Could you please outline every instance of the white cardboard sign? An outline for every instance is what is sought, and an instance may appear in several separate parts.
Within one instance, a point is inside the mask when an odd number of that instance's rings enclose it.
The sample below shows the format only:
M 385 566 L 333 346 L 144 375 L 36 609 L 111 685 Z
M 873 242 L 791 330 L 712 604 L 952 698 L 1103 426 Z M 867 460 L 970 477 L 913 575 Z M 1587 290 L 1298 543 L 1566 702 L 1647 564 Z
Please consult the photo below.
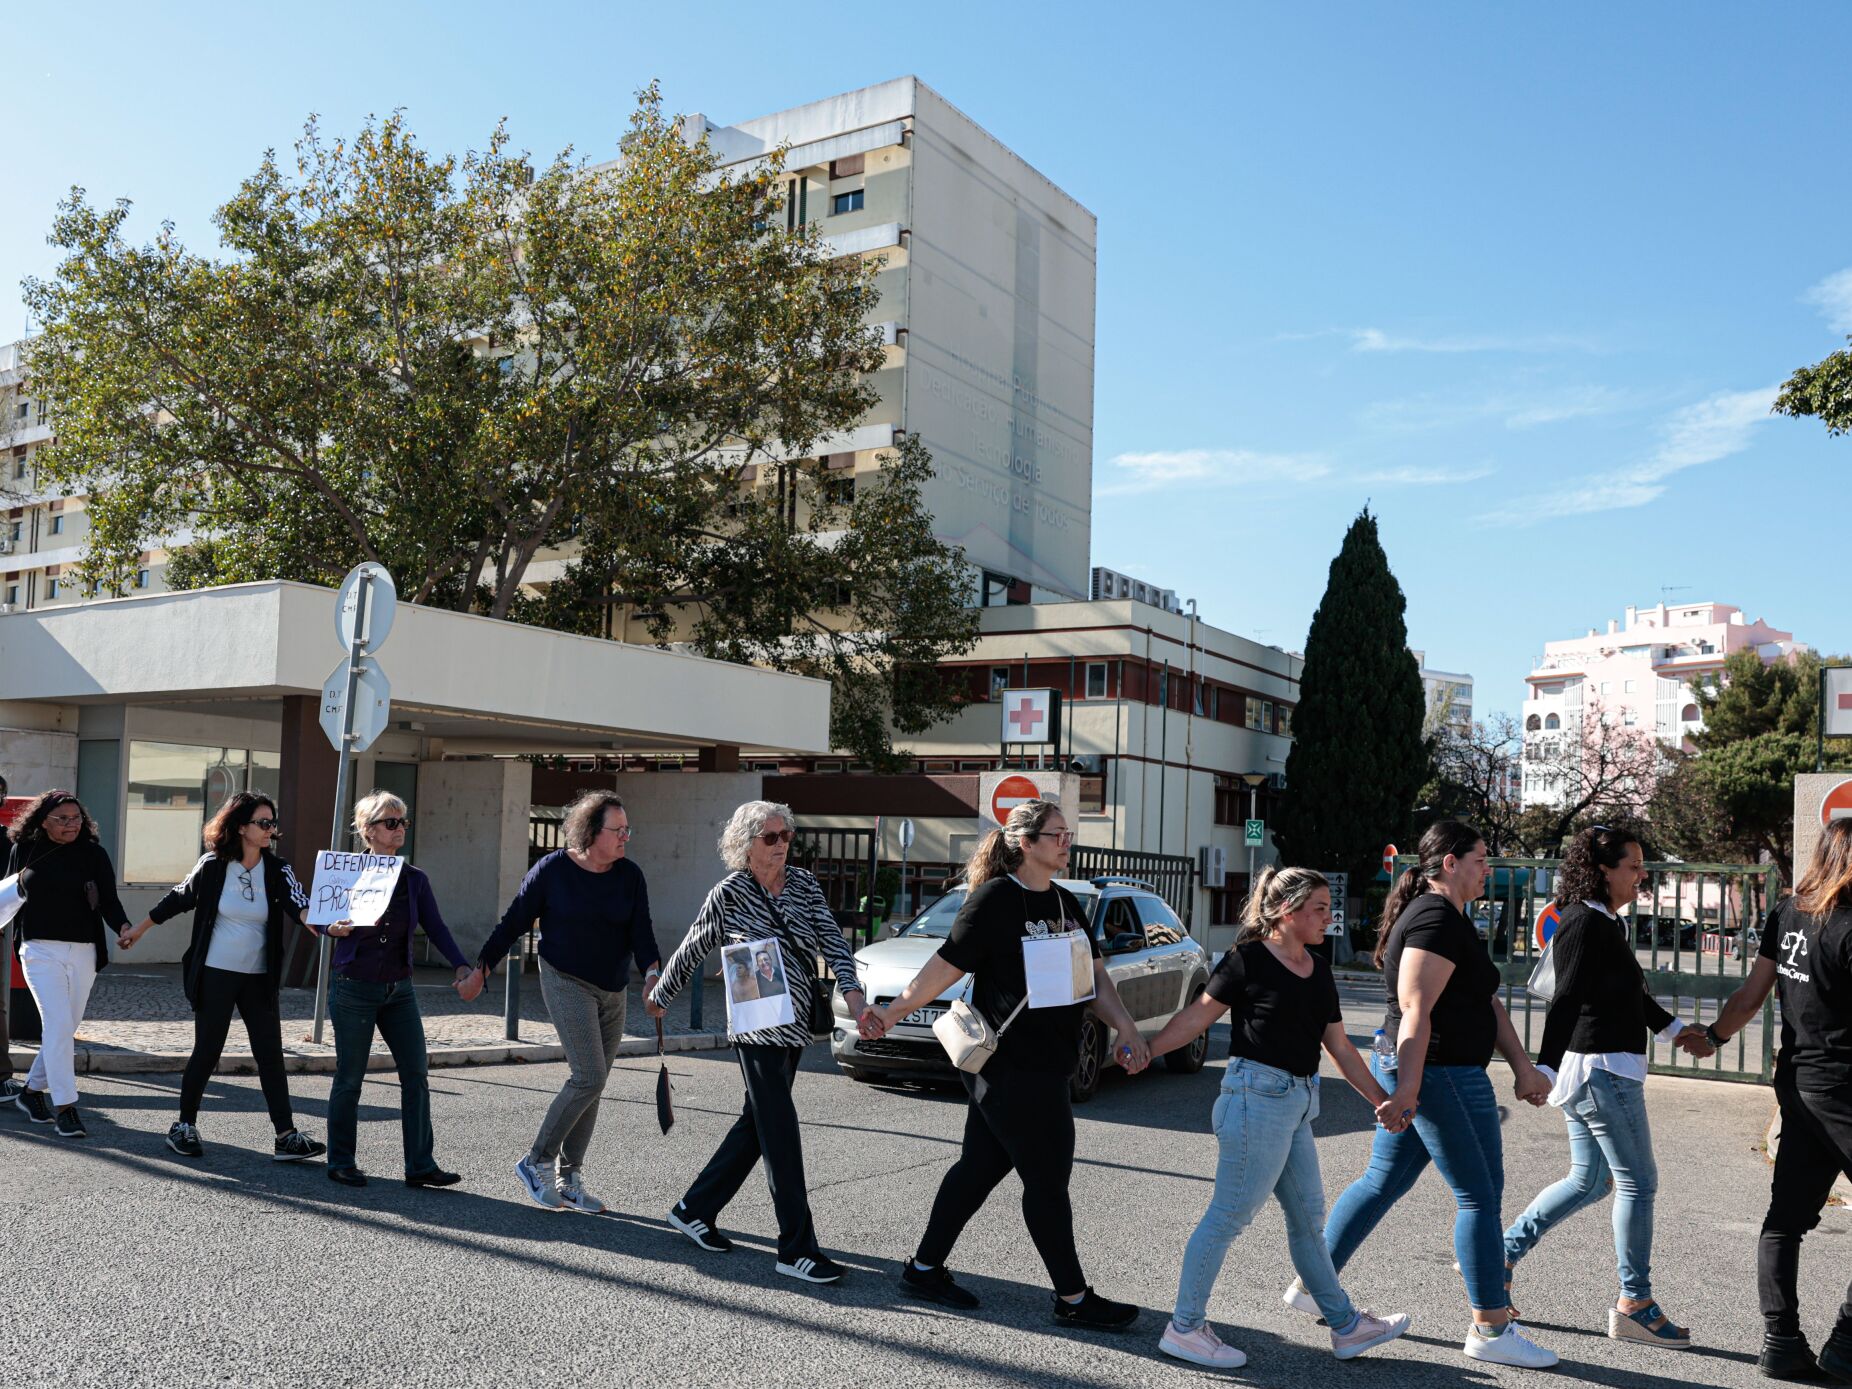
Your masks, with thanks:
M 376 924 L 389 903 L 404 862 L 402 857 L 323 850 L 317 855 L 306 923 L 323 927 L 346 919 L 364 927 Z
M 1095 992 L 1091 950 L 1084 931 L 1071 931 L 1042 937 L 1025 937 L 1022 944 L 1029 1009 L 1067 1006 L 1092 1000 Z

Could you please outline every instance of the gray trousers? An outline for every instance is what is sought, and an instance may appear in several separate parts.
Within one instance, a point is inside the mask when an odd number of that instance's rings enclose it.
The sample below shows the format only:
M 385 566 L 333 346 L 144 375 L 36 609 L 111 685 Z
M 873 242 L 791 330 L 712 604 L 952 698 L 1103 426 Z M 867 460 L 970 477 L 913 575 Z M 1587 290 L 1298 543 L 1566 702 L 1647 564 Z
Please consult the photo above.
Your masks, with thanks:
M 570 1069 L 569 1079 L 551 1105 L 537 1135 L 529 1157 L 536 1167 L 556 1162 L 561 1176 L 580 1168 L 595 1127 L 601 1096 L 624 1033 L 626 993 L 609 991 L 542 963 L 541 977 L 541 991 Z

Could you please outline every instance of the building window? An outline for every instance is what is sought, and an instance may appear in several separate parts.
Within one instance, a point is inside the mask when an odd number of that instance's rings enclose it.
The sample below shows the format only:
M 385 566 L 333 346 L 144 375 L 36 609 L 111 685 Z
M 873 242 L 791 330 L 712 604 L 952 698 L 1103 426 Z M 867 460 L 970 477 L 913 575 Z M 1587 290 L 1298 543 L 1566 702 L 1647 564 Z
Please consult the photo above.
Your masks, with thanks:
M 140 591 L 148 588 L 150 579 L 150 571 L 146 568 L 137 570 L 133 586 Z
M 1612 681 L 1601 681 L 1599 686 L 1601 695 L 1606 695 L 1612 692 Z
M 1087 663 L 1085 677 L 1085 697 L 1091 699 L 1101 699 L 1107 697 L 1107 664 L 1102 662 Z
M 1546 717 L 1544 725 L 1546 729 L 1553 730 L 1559 729 L 1561 725 L 1560 717 L 1556 713 L 1551 713 Z
M 832 197 L 832 215 L 839 215 L 861 210 L 864 206 L 864 190 L 858 189 L 847 192 L 836 194 Z
M 14 467 L 14 479 L 26 479 L 28 471 L 28 462 L 26 454 L 22 450 L 16 457 Z
M 127 804 L 121 878 L 130 883 L 177 883 L 199 859 L 201 834 L 207 818 L 233 793 L 247 789 L 275 798 L 280 784 L 280 754 L 264 751 L 133 741 L 129 745 Z
M 1275 707 L 1271 701 L 1262 701 L 1261 726 L 1262 731 L 1271 732 L 1275 731 L 1274 719 L 1275 715 Z
M 9 530 L 9 539 L 15 542 L 21 541 L 23 534 L 23 522 L 17 520 L 10 523 Z
M 1277 720 L 1278 724 L 1277 731 L 1280 736 L 1291 736 L 1292 710 L 1289 706 L 1279 705 L 1277 709 Z
M 1636 725 L 1638 720 L 1637 711 L 1630 706 L 1624 709 L 1622 722 L 1624 726 L 1631 727 Z
M 832 506 L 852 506 L 855 499 L 855 480 L 853 472 L 842 472 L 825 477 L 822 483 L 822 498 L 825 505 Z
M 65 518 L 63 514 L 55 514 L 50 517 L 49 534 L 58 535 L 63 533 Z
M 1011 668 L 1006 666 L 992 666 L 990 674 L 990 699 L 994 701 L 1000 699 L 1005 691 L 1010 687 Z
M 1680 718 L 1684 722 L 1697 722 L 1700 716 L 1698 706 L 1694 703 L 1688 703 L 1682 707 Z
M 1632 679 L 1625 679 L 1622 685 L 1623 693 L 1635 693 L 1636 682 Z
M 10 606 L 16 605 L 19 601 L 19 584 L 8 584 L 5 589 L 5 602 Z
M 54 577 L 47 580 L 47 595 L 49 599 L 55 599 L 59 597 L 61 592 L 61 585 L 60 580 Z
M 1262 701 L 1248 696 L 1246 700 L 1246 727 L 1253 730 L 1260 730 L 1262 726 Z

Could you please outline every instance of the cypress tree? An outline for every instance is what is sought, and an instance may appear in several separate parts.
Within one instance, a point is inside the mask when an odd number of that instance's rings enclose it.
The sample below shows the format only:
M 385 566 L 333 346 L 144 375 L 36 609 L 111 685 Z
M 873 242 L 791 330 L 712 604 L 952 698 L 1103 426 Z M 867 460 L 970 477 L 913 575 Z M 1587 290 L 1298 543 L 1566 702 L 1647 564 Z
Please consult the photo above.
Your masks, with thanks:
M 1293 713 L 1293 744 L 1286 763 L 1286 792 L 1275 829 L 1285 863 L 1348 873 L 1359 886 L 1377 867 L 1384 844 L 1405 834 L 1428 762 L 1422 732 L 1425 703 L 1417 664 L 1406 643 L 1405 599 L 1379 541 L 1377 521 L 1366 507 L 1351 525 L 1329 570 L 1328 585 L 1308 631 L 1299 702 Z

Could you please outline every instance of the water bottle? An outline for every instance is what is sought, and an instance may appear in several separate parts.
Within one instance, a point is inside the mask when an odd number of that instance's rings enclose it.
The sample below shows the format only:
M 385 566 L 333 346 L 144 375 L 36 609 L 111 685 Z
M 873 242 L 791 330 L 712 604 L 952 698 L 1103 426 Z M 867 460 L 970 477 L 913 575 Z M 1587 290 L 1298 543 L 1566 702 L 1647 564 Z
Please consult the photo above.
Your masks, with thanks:
M 1384 1029 L 1378 1028 L 1375 1032 L 1372 1046 L 1372 1050 L 1380 1069 L 1391 1072 L 1396 1071 L 1398 1066 L 1396 1047 L 1393 1040 L 1386 1033 Z

